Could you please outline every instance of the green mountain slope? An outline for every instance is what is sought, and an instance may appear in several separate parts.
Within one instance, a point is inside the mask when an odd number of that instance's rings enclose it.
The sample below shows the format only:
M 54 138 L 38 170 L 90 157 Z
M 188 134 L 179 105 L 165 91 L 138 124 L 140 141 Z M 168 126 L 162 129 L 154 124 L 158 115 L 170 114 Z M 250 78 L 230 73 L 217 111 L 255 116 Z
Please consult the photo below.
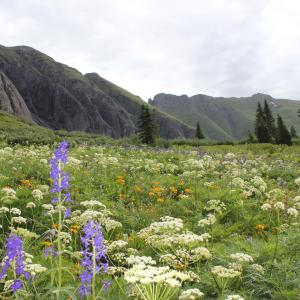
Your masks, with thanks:
M 254 128 L 255 114 L 258 101 L 263 102 L 265 98 L 270 106 L 275 118 L 277 113 L 281 114 L 287 126 L 295 125 L 296 131 L 300 133 L 300 121 L 297 115 L 297 111 L 300 106 L 300 101 L 281 99 L 275 99 L 268 95 L 260 94 L 256 94 L 250 97 L 234 98 L 211 97 L 204 95 L 197 95 L 190 97 L 185 95 L 181 96 L 177 96 L 168 94 L 157 94 L 153 100 L 148 100 L 151 104 L 163 111 L 190 125 L 195 127 L 198 120 L 204 133 L 210 139 L 222 141 L 223 140 L 240 140 L 247 137 L 248 129 L 253 133 Z

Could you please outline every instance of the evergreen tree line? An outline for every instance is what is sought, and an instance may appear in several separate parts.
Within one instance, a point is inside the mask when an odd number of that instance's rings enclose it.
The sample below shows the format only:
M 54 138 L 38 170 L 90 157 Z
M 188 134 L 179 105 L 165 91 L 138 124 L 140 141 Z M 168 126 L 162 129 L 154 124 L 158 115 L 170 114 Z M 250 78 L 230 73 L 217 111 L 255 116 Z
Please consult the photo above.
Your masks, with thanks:
M 137 134 L 139 139 L 141 143 L 150 145 L 154 145 L 155 144 L 155 140 L 157 136 L 157 132 L 155 124 L 154 119 L 153 113 L 152 113 L 147 105 L 142 105 L 141 107 L 140 116 L 138 122 L 138 127 Z M 200 126 L 199 122 L 197 122 L 196 127 L 196 129 L 195 138 L 200 139 L 201 139 L 205 138 Z
M 264 100 L 263 107 L 259 101 L 256 112 L 255 129 L 255 134 L 257 142 L 262 143 L 270 143 L 283 144 L 292 145 L 292 138 L 296 138 L 297 134 L 295 128 L 292 126 L 289 132 L 281 116 L 278 113 L 276 123 L 271 110 L 266 100 Z M 140 141 L 145 144 L 154 145 L 157 134 L 156 126 L 155 126 L 153 114 L 152 113 L 147 105 L 142 105 L 141 108 L 140 117 L 138 123 L 138 128 L 137 133 Z M 199 122 L 197 122 L 196 127 L 195 138 L 200 139 L 205 138 L 200 126 Z M 249 131 L 249 137 L 248 139 L 250 142 L 254 142 L 254 138 Z
M 270 108 L 266 100 L 264 100 L 263 108 L 260 102 L 258 104 L 256 112 L 255 129 L 255 134 L 256 138 L 259 143 L 271 143 L 291 145 L 292 143 L 292 137 L 297 137 L 296 130 L 292 125 L 290 133 L 281 116 L 277 113 L 277 120 L 276 124 Z

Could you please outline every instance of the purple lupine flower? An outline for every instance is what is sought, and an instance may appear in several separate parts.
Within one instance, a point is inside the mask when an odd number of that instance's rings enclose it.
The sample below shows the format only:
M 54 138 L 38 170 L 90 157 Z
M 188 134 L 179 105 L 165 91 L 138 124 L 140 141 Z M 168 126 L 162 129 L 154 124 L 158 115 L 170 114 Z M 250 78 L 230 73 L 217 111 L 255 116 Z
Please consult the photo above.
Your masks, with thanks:
M 71 216 L 71 210 L 72 209 L 68 208 L 65 210 L 64 217 L 66 218 L 70 218 Z
M 68 146 L 69 146 L 68 142 L 64 141 L 59 144 L 59 146 L 54 151 L 54 156 L 50 160 L 50 164 L 51 168 L 50 172 L 50 176 L 53 181 L 53 185 L 50 191 L 51 193 L 56 194 L 51 201 L 52 205 L 58 204 L 59 200 L 57 196 L 57 193 L 61 192 L 61 197 L 62 195 L 61 202 L 71 202 L 71 195 L 69 191 L 69 187 L 70 185 L 69 181 L 70 175 L 62 170 L 62 165 L 65 165 L 67 162 Z M 68 209 L 68 215 L 72 212 Z M 61 179 L 59 183 L 59 178 Z
M 0 273 L 0 280 L 4 278 L 5 275 L 10 268 L 14 268 L 14 271 L 17 276 L 21 276 L 22 275 L 27 279 L 29 279 L 30 275 L 29 273 L 24 270 L 24 265 L 23 258 L 24 260 L 23 248 L 23 244 L 22 240 L 19 236 L 15 234 L 12 234 L 7 238 L 5 247 L 6 249 L 6 255 L 3 261 L 3 267 Z M 10 288 L 15 292 L 23 286 L 22 281 L 18 279 L 15 279 L 13 283 L 11 284 Z M 13 265 L 10 263 L 14 262 L 14 264 Z
M 53 244 L 52 246 L 46 247 L 43 254 L 44 257 L 49 257 L 47 256 L 53 255 L 54 257 L 58 256 L 58 252 L 56 251 L 55 250 Z
M 54 150 L 54 155 L 50 160 L 50 164 L 51 168 L 50 173 L 50 177 L 53 181 L 53 186 L 51 190 L 49 191 L 52 193 L 64 192 L 64 196 L 66 196 L 66 194 L 69 199 L 70 198 L 70 194 L 68 190 L 69 188 L 69 174 L 62 171 L 62 167 L 60 165 L 59 167 L 59 162 L 63 165 L 67 164 L 68 144 L 69 146 L 68 142 L 64 141 L 59 144 L 59 147 Z M 59 183 L 59 178 L 61 178 L 61 183 Z
M 20 279 L 15 279 L 11 285 L 10 284 L 10 288 L 13 290 L 14 294 L 15 292 L 23 287 L 23 285 L 22 281 L 18 280 Z
M 107 281 L 102 281 L 103 286 L 103 290 L 106 292 L 107 292 L 112 282 L 109 280 L 105 280 Z
M 81 280 L 81 285 L 79 290 L 81 298 L 91 293 L 91 288 L 92 280 L 94 273 L 97 274 L 101 271 L 106 272 L 108 267 L 108 261 L 106 255 L 106 248 L 103 243 L 104 238 L 101 229 L 101 225 L 91 220 L 83 228 L 84 233 L 81 237 L 81 241 L 83 246 L 81 264 L 84 270 L 80 276 Z M 95 254 L 95 259 L 96 265 L 94 265 L 93 260 Z

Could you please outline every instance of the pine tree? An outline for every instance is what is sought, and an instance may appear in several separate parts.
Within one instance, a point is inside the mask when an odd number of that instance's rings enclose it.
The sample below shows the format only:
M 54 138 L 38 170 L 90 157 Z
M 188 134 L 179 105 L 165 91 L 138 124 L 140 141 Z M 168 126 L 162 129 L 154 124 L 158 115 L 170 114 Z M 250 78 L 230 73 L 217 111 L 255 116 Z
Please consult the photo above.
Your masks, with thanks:
M 290 134 L 292 138 L 298 138 L 297 132 L 296 131 L 294 127 L 295 126 L 291 126 L 290 130 Z
M 201 129 L 199 122 L 197 122 L 196 127 L 196 132 L 195 137 L 199 139 L 203 139 L 205 138 Z
M 276 138 L 276 143 L 279 144 L 283 144 L 290 145 L 292 144 L 291 137 L 291 136 L 280 115 L 278 113 L 277 117 L 277 121 Z
M 258 103 L 256 114 L 255 127 L 255 134 L 258 142 L 261 143 L 267 143 L 271 142 L 271 137 L 267 128 L 267 126 L 265 120 L 265 116 L 260 103 Z
M 270 141 L 268 142 L 275 142 L 276 138 L 276 130 L 275 121 L 270 108 L 265 98 L 264 103 L 264 108 L 263 112 L 264 116 L 265 125 L 268 132 L 268 136 L 270 137 Z
M 139 139 L 142 143 L 148 144 L 152 144 L 152 146 L 155 142 L 156 129 L 154 123 L 153 118 L 149 109 L 146 105 L 142 105 L 141 108 L 140 117 L 138 123 L 138 131 L 137 131 Z
M 247 142 L 251 144 L 252 143 L 254 143 L 254 137 L 251 131 L 249 129 L 248 133 Z

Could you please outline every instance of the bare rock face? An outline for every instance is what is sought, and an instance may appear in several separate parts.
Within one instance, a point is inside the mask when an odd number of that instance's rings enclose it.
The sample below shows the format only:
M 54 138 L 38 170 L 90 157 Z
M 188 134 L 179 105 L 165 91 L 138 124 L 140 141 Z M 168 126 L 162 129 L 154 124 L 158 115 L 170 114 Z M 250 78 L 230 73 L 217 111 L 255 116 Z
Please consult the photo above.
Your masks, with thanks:
M 31 114 L 24 100 L 16 88 L 13 84 L 7 77 L 4 73 L 0 71 L 0 109 L 23 119 L 30 122 L 33 122 Z
M 100 77 L 97 73 L 93 73 L 84 75 L 72 68 L 57 62 L 48 56 L 32 48 L 23 46 L 15 47 L 8 47 L 0 46 L 0 71 L 8 77 L 16 88 L 31 114 L 33 120 L 39 124 L 54 129 L 64 129 L 70 131 L 83 131 L 119 137 L 127 136 L 136 132 L 140 106 L 145 103 L 138 97 Z M 158 132 L 165 137 L 191 137 L 194 133 L 194 129 L 185 124 L 178 121 L 161 112 L 157 112 L 158 124 Z

